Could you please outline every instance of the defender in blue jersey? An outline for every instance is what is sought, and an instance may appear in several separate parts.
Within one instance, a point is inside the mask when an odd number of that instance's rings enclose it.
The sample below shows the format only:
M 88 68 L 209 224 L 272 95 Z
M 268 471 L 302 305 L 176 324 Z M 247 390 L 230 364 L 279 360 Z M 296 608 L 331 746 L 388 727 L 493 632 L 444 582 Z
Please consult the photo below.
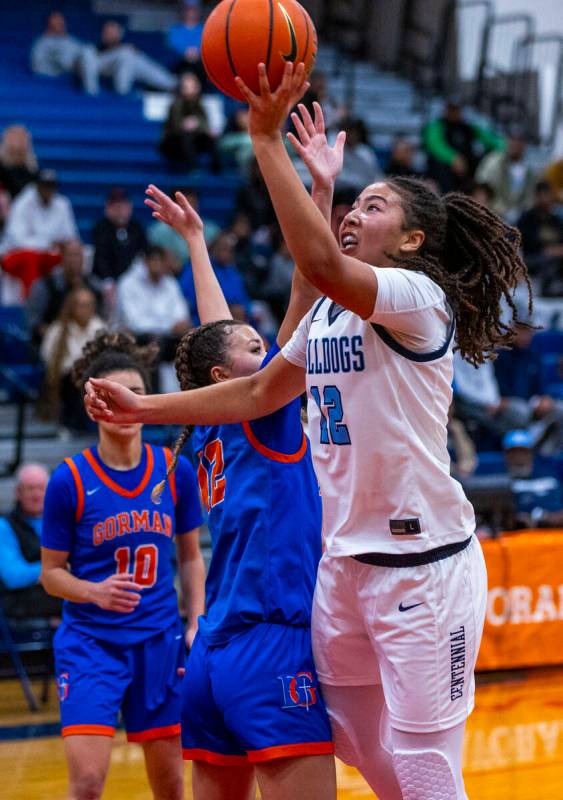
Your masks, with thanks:
M 166 449 L 141 443 L 141 425 L 99 424 L 99 444 L 67 459 L 54 472 L 46 493 L 42 538 L 43 584 L 49 593 L 65 599 L 62 623 L 55 637 L 55 659 L 60 703 L 62 730 L 69 769 L 70 797 L 81 799 L 101 796 L 110 758 L 111 744 L 120 710 L 129 740 L 143 744 L 148 775 L 155 797 L 179 800 L 184 797 L 180 740 L 180 670 L 184 665 L 184 639 L 173 581 L 174 538 L 178 559 L 178 572 L 189 611 L 187 642 L 191 645 L 203 605 L 204 566 L 199 549 L 200 507 L 194 468 L 183 458 L 174 477 L 170 476 L 158 506 L 150 499 L 153 483 L 165 477 L 173 455 Z M 154 356 L 154 348 L 138 348 L 129 335 L 101 333 L 87 345 L 74 370 L 81 384 L 92 375 L 108 376 L 143 394 L 148 386 L 147 369 Z
M 327 800 L 336 796 L 332 736 L 313 661 L 310 630 L 312 601 L 318 562 L 321 556 L 321 502 L 308 444 L 301 425 L 301 404 L 298 399 L 268 417 L 249 423 L 196 428 L 193 437 L 202 502 L 208 511 L 213 553 L 206 584 L 206 615 L 199 619 L 198 633 L 190 654 L 183 690 L 182 741 L 184 757 L 193 761 L 193 783 L 195 800 L 247 800 L 255 794 L 255 776 L 265 797 L 276 800 L 299 796 L 300 800 Z M 299 319 L 317 298 L 317 293 L 295 273 L 289 307 L 274 345 L 266 357 L 262 340 L 251 326 L 233 320 L 209 262 L 200 219 L 180 193 L 175 203 L 153 186 L 147 190 L 155 217 L 171 225 L 189 242 L 201 327 L 185 335 L 178 349 L 175 366 L 183 390 L 253 374 L 272 359 L 289 339 Z M 317 156 L 313 190 L 316 202 L 330 212 L 334 179 L 342 164 L 342 137 L 333 151 L 325 142 Z M 191 430 L 187 428 L 179 442 L 180 447 Z

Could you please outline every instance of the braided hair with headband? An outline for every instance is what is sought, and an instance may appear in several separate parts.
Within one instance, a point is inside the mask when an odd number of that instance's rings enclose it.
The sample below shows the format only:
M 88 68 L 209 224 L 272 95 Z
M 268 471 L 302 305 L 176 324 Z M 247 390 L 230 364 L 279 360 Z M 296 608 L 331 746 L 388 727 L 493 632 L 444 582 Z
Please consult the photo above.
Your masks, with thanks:
M 453 307 L 456 321 L 457 346 L 463 358 L 475 366 L 495 357 L 495 349 L 508 347 L 515 338 L 514 325 L 519 322 L 517 309 L 513 299 L 513 290 L 523 282 L 528 288 L 528 310 L 532 309 L 531 286 L 526 266 L 519 255 L 521 236 L 517 229 L 508 225 L 490 210 L 465 195 L 453 193 L 440 197 L 427 182 L 412 177 L 391 177 L 385 181 L 401 198 L 405 230 L 420 229 L 425 233 L 424 242 L 416 253 L 407 259 L 394 259 L 400 268 L 423 272 L 442 288 Z M 508 323 L 501 319 L 503 297 L 512 312 L 512 320 Z
M 228 339 L 234 328 L 240 326 L 247 326 L 245 322 L 229 319 L 210 322 L 190 331 L 184 335 L 176 351 L 175 365 L 177 377 L 182 391 L 200 388 L 210 385 L 214 382 L 211 373 L 212 367 L 228 365 Z M 167 469 L 166 478 L 154 486 L 151 496 L 152 502 L 159 503 L 167 478 L 175 470 L 180 452 L 194 429 L 194 425 L 186 425 L 183 429 L 174 446 L 171 461 Z

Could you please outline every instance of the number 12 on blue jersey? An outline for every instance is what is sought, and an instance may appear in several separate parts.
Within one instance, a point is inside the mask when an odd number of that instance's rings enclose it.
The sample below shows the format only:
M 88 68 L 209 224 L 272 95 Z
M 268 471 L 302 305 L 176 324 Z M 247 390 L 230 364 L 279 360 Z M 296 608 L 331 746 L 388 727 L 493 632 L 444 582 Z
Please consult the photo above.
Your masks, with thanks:
M 318 407 L 321 415 L 320 424 L 320 442 L 323 444 L 350 445 L 351 441 L 348 428 L 342 421 L 344 414 L 341 395 L 339 389 L 333 385 L 329 385 L 322 388 L 322 400 L 321 397 L 321 390 L 316 386 L 310 387 L 310 392 Z

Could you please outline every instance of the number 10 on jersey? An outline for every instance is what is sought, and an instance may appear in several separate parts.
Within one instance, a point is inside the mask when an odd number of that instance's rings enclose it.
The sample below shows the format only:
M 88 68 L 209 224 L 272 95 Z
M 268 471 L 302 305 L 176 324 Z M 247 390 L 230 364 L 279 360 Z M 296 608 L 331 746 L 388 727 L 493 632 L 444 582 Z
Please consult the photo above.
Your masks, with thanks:
M 346 424 L 342 422 L 344 415 L 340 390 L 335 385 L 330 385 L 320 388 L 316 386 L 310 387 L 310 393 L 319 409 L 321 415 L 320 422 L 320 442 L 323 444 L 346 445 L 350 445 L 351 441 L 348 428 Z

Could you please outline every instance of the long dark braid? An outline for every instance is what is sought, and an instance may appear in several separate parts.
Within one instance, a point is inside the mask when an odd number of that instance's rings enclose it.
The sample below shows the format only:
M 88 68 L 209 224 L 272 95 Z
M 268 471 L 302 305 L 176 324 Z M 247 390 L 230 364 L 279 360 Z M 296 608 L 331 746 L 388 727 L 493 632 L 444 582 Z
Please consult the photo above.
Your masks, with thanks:
M 184 335 L 177 348 L 175 362 L 176 374 L 182 391 L 200 388 L 212 384 L 211 369 L 215 366 L 228 365 L 227 344 L 228 338 L 235 327 L 247 324 L 236 320 L 221 320 L 203 325 L 190 331 Z M 167 469 L 166 478 L 155 486 L 151 494 L 151 498 L 155 503 L 159 503 L 161 495 L 170 474 L 176 469 L 178 458 L 183 447 L 194 430 L 194 426 L 188 424 L 183 429 L 174 446 L 171 461 Z
M 513 298 L 514 289 L 523 282 L 528 288 L 528 311 L 532 311 L 532 291 L 527 269 L 518 252 L 521 240 L 519 230 L 508 225 L 494 213 L 467 196 L 453 192 L 441 198 L 428 183 L 415 178 L 405 177 L 392 177 L 385 182 L 401 197 L 405 230 L 422 229 L 426 238 L 416 254 L 406 259 L 397 261 L 397 266 L 425 273 L 443 289 L 455 309 L 457 346 L 463 358 L 475 366 L 495 357 L 495 350 L 509 346 L 514 340 L 516 323 L 520 322 Z M 501 319 L 503 297 L 512 313 L 512 318 L 508 324 Z

